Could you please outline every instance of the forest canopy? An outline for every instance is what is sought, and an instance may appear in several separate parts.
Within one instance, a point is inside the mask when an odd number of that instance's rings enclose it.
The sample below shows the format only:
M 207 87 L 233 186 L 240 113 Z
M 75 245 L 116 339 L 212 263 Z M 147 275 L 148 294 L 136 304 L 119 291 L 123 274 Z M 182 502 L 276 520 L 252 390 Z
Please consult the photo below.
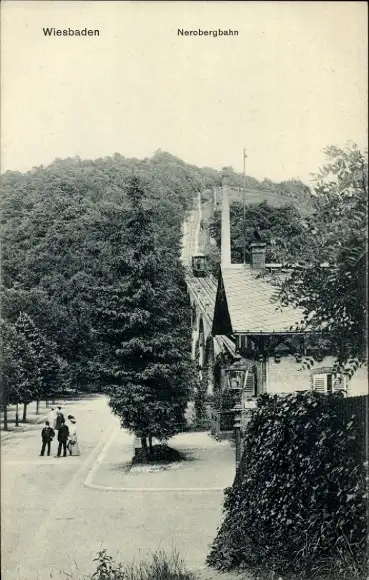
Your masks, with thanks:
M 127 196 L 133 176 L 138 180 L 142 193 L 142 212 L 151 215 L 150 244 L 161 253 L 161 265 L 178 272 L 169 283 L 183 288 L 183 274 L 179 260 L 183 219 L 198 192 L 219 183 L 219 173 L 210 169 L 199 169 L 159 150 L 150 160 L 127 159 L 118 154 L 102 159 L 83 161 L 79 158 L 57 159 L 47 167 L 38 167 L 26 173 L 6 172 L 2 177 L 1 203 L 2 269 L 2 306 L 3 336 L 11 337 L 6 353 L 9 371 L 2 402 L 27 402 L 44 394 L 71 388 L 99 392 L 107 380 L 102 371 L 111 360 L 112 351 L 98 327 L 95 307 L 104 291 L 127 281 L 127 275 L 121 263 L 134 249 L 126 231 L 132 216 L 132 205 Z M 19 388 L 19 381 L 11 370 L 17 367 L 19 376 L 27 376 L 20 352 L 34 353 L 31 334 L 37 336 L 38 344 L 43 344 L 48 358 L 42 377 L 38 368 L 30 375 L 26 387 Z M 20 335 L 21 321 L 26 320 L 33 333 Z

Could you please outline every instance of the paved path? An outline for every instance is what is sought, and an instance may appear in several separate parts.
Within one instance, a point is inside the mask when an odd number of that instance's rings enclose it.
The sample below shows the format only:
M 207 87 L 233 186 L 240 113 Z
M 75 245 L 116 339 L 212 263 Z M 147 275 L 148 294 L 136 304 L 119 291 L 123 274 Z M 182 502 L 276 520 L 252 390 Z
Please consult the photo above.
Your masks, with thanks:
M 82 456 L 57 459 L 38 456 L 40 444 L 40 425 L 31 427 L 27 432 L 20 433 L 2 443 L 2 579 L 41 580 L 63 578 L 58 572 L 67 572 L 76 580 L 94 569 L 92 560 L 101 548 L 106 548 L 112 556 L 125 562 L 146 556 L 160 548 L 170 551 L 174 547 L 192 570 L 202 568 L 211 543 L 221 519 L 223 488 L 231 483 L 234 471 L 233 450 L 225 443 L 217 443 L 203 433 L 182 434 L 173 439 L 173 445 L 187 453 L 192 460 L 177 469 L 156 473 L 128 473 L 127 463 L 132 452 L 133 438 L 119 428 L 118 422 L 111 414 L 104 398 L 96 397 L 70 404 L 77 419 Z

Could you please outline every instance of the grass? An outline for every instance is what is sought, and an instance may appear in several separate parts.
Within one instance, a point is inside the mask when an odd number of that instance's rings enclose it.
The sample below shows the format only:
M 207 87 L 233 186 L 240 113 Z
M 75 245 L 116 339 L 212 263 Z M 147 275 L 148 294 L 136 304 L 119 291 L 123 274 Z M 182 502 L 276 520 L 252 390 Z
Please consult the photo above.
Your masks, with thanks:
M 175 550 L 169 555 L 164 551 L 157 551 L 149 558 L 135 562 L 124 564 L 116 561 L 108 554 L 106 549 L 101 549 L 94 561 L 96 569 L 92 574 L 84 574 L 75 563 L 72 569 L 68 572 L 55 571 L 48 576 L 49 580 L 200 580 L 197 574 L 187 570 L 184 562 Z M 37 578 L 37 580 L 46 580 L 44 576 Z M 16 580 L 29 580 L 31 579 L 19 578 Z
M 197 576 L 191 572 L 186 570 L 184 563 L 175 551 L 169 557 L 163 550 L 153 554 L 151 560 L 141 561 L 138 564 L 132 563 L 126 566 L 120 563 L 114 562 L 112 558 L 107 554 L 106 550 L 101 550 L 96 560 L 97 564 L 97 568 L 90 580 L 197 580 Z

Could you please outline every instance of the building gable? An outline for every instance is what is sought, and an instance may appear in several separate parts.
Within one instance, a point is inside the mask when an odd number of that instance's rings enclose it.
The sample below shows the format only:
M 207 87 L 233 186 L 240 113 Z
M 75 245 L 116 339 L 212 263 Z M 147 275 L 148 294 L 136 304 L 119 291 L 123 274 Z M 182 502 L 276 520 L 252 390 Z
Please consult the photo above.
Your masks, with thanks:
M 229 336 L 233 334 L 233 331 L 229 311 L 225 289 L 224 284 L 222 273 L 220 273 L 217 289 L 214 313 L 212 331 L 213 336 L 220 335 L 224 335 Z

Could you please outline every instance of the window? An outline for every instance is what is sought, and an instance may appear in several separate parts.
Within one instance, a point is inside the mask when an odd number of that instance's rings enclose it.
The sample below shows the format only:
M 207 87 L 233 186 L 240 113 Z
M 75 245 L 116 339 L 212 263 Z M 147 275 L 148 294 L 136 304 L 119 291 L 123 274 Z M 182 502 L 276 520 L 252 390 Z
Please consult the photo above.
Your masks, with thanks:
M 329 393 L 340 391 L 346 393 L 346 387 L 347 389 L 346 381 L 346 377 L 342 375 L 335 375 L 331 372 L 326 373 L 317 373 L 312 376 L 312 388 L 318 392 Z

